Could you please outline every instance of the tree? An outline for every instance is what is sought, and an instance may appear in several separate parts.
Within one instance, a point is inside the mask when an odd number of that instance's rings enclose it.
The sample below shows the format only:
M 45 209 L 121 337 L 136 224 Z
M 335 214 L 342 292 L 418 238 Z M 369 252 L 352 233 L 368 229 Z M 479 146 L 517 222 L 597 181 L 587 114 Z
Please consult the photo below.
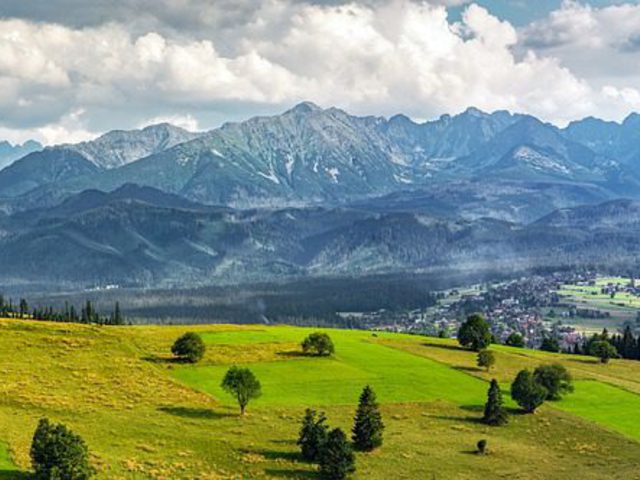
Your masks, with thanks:
M 361 393 L 352 431 L 352 439 L 357 450 L 366 451 L 370 451 L 382 445 L 382 435 L 384 426 L 375 393 L 370 386 L 366 386 Z
M 589 351 L 591 355 L 599 358 L 601 363 L 605 364 L 608 363 L 611 358 L 618 358 L 618 353 L 616 348 L 607 341 L 603 340 L 597 340 L 590 344 Z
M 19 312 L 20 318 L 24 318 L 27 314 L 29 308 L 26 299 L 22 298 L 21 297 L 19 304 Z
M 171 349 L 171 352 L 180 359 L 193 363 L 196 363 L 202 359 L 204 355 L 206 347 L 203 341 L 199 335 L 193 332 L 187 332 L 178 338 L 174 343 Z
M 490 350 L 484 349 L 479 352 L 477 356 L 477 363 L 478 367 L 486 368 L 487 373 L 491 368 L 495 363 L 496 361 L 494 353 Z
M 488 397 L 484 411 L 483 422 L 492 426 L 498 426 L 505 425 L 508 421 L 507 413 L 503 405 L 502 393 L 501 392 L 497 380 L 493 379 L 492 378 L 488 392 Z
M 523 370 L 519 372 L 511 386 L 511 397 L 528 413 L 534 413 L 537 407 L 541 405 L 547 397 L 547 393 L 546 389 L 537 383 L 535 381 L 530 371 L 526 370 Z
M 115 325 L 124 325 L 124 319 L 121 313 L 120 306 L 118 301 L 116 301 L 114 310 L 112 318 L 112 324 Z
M 305 460 L 313 462 L 319 460 L 321 451 L 324 447 L 327 440 L 328 428 L 325 424 L 326 418 L 323 412 L 317 415 L 316 411 L 310 409 L 306 409 L 298 439 L 297 444 L 301 449 L 302 456 Z
M 487 443 L 488 443 L 486 439 L 482 439 L 477 442 L 476 447 L 477 445 L 477 453 L 480 455 L 485 455 L 487 452 Z
M 506 345 L 514 347 L 523 348 L 525 345 L 524 337 L 520 334 L 516 332 L 512 332 L 506 340 Z
M 245 410 L 250 400 L 261 396 L 261 384 L 255 376 L 252 371 L 247 368 L 241 368 L 233 365 L 227 372 L 222 382 L 221 387 L 230 394 L 235 395 L 241 411 L 241 415 L 245 415 Z
M 89 479 L 94 473 L 89 463 L 89 455 L 87 446 L 81 437 L 75 434 L 62 424 L 51 424 L 48 419 L 42 418 L 39 422 L 33 437 L 30 454 L 35 473 L 34 477 L 38 480 L 82 480 Z
M 629 325 L 625 326 L 618 350 L 621 356 L 626 359 L 632 359 L 636 358 L 636 341 L 634 336 Z
M 560 400 L 563 394 L 573 392 L 572 377 L 565 367 L 559 364 L 538 366 L 534 371 L 533 376 L 535 382 L 545 388 L 547 392 L 546 400 Z
M 320 356 L 325 356 L 332 355 L 335 351 L 334 345 L 328 334 L 317 332 L 307 336 L 301 344 L 304 353 Z
M 560 351 L 560 347 L 559 343 L 557 339 L 552 337 L 545 337 L 542 342 L 540 349 L 541 350 L 549 352 L 557 353 Z
M 460 328 L 458 332 L 458 340 L 461 345 L 465 347 L 470 348 L 475 351 L 479 351 L 489 346 L 491 342 L 492 338 L 489 325 L 482 315 L 474 314 L 469 316 L 465 322 Z
M 319 461 L 320 467 L 320 473 L 322 477 L 328 480 L 343 480 L 351 473 L 355 472 L 355 456 L 344 432 L 341 429 L 337 428 L 329 432 L 324 448 L 322 449 Z

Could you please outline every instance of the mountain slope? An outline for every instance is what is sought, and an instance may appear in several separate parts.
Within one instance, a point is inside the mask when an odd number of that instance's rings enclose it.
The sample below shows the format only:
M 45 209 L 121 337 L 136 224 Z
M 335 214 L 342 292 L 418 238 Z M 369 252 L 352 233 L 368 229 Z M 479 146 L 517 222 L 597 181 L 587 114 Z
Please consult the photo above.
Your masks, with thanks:
M 498 134 L 491 140 L 479 148 L 470 155 L 459 160 L 455 165 L 456 172 L 466 171 L 478 176 L 518 179 L 519 180 L 550 180 L 602 182 L 621 169 L 615 160 L 600 156 L 585 146 L 571 141 L 563 137 L 558 129 L 548 124 L 543 123 L 533 117 L 527 115 Z
M 127 164 L 144 157 L 161 152 L 178 144 L 197 138 L 200 135 L 166 123 L 154 125 L 148 126 L 140 130 L 133 130 L 129 131 L 117 130 L 109 132 L 92 141 L 75 144 L 62 145 L 57 147 L 78 152 L 97 166 L 104 169 L 116 168 Z
M 591 117 L 578 121 L 570 123 L 563 132 L 565 136 L 573 141 L 584 144 L 595 152 L 615 158 L 621 162 L 636 167 L 640 166 L 640 115 L 632 112 L 622 123 L 608 122 Z
M 91 177 L 100 171 L 118 167 L 171 147 L 183 141 L 188 141 L 199 135 L 167 124 L 148 126 L 141 130 L 110 132 L 93 141 L 49 147 L 27 155 L 0 173 L 0 196 L 13 197 L 23 194 L 40 187 L 54 184 L 64 191 L 64 185 L 81 177 Z M 88 180 L 90 187 L 92 181 Z
M 0 170 L 8 166 L 16 160 L 28 154 L 42 149 L 43 147 L 40 143 L 33 140 L 29 140 L 22 144 L 13 145 L 6 141 L 0 142 Z
M 57 207 L 13 215 L 0 221 L 0 282 L 35 281 L 42 283 L 63 281 L 83 286 L 99 283 L 112 283 L 142 286 L 189 286 L 215 283 L 269 281 L 302 276 L 341 276 L 395 273 L 436 272 L 445 269 L 469 271 L 509 271 L 535 267 L 558 268 L 564 265 L 585 265 L 606 261 L 609 265 L 633 263 L 640 253 L 640 208 L 637 203 L 618 202 L 557 212 L 528 226 L 486 218 L 462 220 L 408 212 L 382 212 L 360 208 L 299 208 L 247 210 L 242 211 L 194 204 L 155 190 L 130 185 L 111 193 L 88 191 L 69 199 Z

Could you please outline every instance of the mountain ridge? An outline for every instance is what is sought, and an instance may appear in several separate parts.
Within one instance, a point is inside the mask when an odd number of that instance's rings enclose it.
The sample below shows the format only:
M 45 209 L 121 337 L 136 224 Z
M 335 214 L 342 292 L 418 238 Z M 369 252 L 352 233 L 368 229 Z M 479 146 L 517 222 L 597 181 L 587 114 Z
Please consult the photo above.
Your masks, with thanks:
M 67 168 L 64 178 L 56 171 L 46 178 L 25 168 L 20 178 L 3 181 L 9 172 L 0 170 L 0 197 L 16 197 L 42 187 L 52 186 L 63 196 L 89 189 L 112 190 L 127 183 L 135 183 L 161 189 L 200 203 L 225 205 L 241 208 L 331 203 L 344 204 L 354 200 L 466 178 L 505 178 L 524 181 L 559 181 L 609 186 L 613 194 L 618 190 L 626 196 L 640 195 L 640 175 L 633 166 L 635 142 L 620 142 L 619 159 L 600 153 L 579 142 L 581 133 L 595 120 L 586 119 L 561 129 L 530 116 L 502 111 L 486 113 L 472 107 L 457 115 L 444 115 L 435 120 L 419 123 L 401 114 L 392 117 L 354 116 L 334 107 L 324 109 L 309 102 L 303 102 L 280 115 L 255 117 L 242 122 L 227 123 L 211 131 L 193 134 L 164 124 L 132 132 L 110 132 L 89 143 L 46 148 L 43 156 L 61 157 L 60 150 L 77 152 L 98 169 Z M 121 158 L 126 141 L 121 136 L 132 135 L 148 147 L 140 152 L 135 141 L 126 159 Z M 111 149 L 111 155 L 97 161 L 88 144 L 97 151 Z M 634 115 L 621 124 L 605 123 L 608 128 L 619 129 L 634 123 Z M 31 161 L 27 156 L 22 163 Z

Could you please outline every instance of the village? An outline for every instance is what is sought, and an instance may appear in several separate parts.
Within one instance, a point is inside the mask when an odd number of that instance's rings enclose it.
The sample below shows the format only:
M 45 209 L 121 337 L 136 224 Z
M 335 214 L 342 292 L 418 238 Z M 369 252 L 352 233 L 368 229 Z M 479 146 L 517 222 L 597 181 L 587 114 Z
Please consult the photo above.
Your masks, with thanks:
M 557 339 L 561 351 L 571 351 L 591 333 L 575 326 L 583 319 L 611 319 L 611 311 L 603 309 L 585 307 L 571 302 L 558 293 L 566 284 L 597 290 L 596 273 L 588 272 L 580 274 L 571 273 L 531 276 L 508 282 L 438 292 L 436 305 L 425 309 L 406 312 L 389 312 L 385 311 L 363 314 L 361 321 L 370 323 L 380 330 L 435 336 L 446 338 L 455 337 L 461 324 L 467 316 L 473 313 L 480 313 L 489 321 L 496 342 L 504 343 L 511 333 L 518 333 L 524 337 L 526 347 L 539 348 L 545 338 Z M 613 299 L 621 293 L 640 297 L 640 291 L 632 278 L 628 284 L 610 282 L 598 288 L 599 293 Z M 622 329 L 621 324 L 613 329 Z

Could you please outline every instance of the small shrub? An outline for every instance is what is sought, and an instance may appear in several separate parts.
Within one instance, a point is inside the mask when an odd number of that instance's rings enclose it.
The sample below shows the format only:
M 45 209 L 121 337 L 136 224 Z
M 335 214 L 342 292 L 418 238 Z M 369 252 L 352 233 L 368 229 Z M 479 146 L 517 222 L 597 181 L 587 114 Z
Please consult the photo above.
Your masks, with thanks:
M 187 361 L 192 363 L 196 363 L 202 359 L 204 355 L 206 347 L 200 336 L 197 333 L 189 332 L 183 335 L 176 340 L 171 349 L 171 352 L 177 357 L 182 360 Z
M 593 342 L 590 346 L 589 351 L 592 356 L 599 358 L 600 362 L 604 364 L 608 363 L 611 358 L 618 358 L 618 354 L 617 349 L 606 340 L 599 340 Z
M 510 334 L 508 338 L 506 340 L 506 345 L 514 347 L 523 348 L 525 345 L 525 341 L 522 335 L 518 333 L 515 332 Z
M 483 439 L 482 439 L 477 442 L 477 453 L 481 455 L 485 455 L 487 452 L 487 440 Z
M 311 334 L 305 338 L 301 345 L 303 352 L 306 354 L 321 356 L 327 356 L 332 355 L 335 351 L 334 345 L 330 337 L 325 333 L 316 332 Z
M 478 367 L 485 368 L 488 373 L 493 365 L 494 365 L 496 361 L 494 353 L 492 351 L 484 349 L 479 352 L 477 356 L 477 363 Z
M 549 352 L 556 353 L 560 352 L 560 347 L 559 343 L 557 339 L 552 337 L 545 337 L 542 342 L 540 349 L 540 350 Z

